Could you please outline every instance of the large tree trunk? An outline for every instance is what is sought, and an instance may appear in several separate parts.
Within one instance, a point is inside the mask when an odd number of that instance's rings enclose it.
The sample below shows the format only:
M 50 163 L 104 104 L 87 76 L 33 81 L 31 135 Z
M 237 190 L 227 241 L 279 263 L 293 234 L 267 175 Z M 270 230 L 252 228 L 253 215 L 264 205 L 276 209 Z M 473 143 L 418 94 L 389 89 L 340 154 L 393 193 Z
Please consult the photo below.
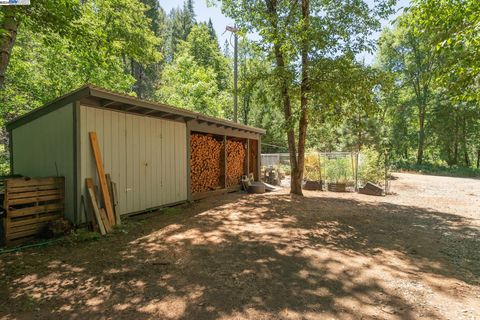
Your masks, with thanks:
M 293 120 L 292 113 L 291 101 L 288 88 L 288 83 L 283 75 L 281 82 L 281 93 L 283 106 L 284 116 L 285 120 L 287 124 L 287 140 L 288 144 L 290 161 L 291 169 L 291 189 L 295 188 L 294 187 L 294 176 L 298 175 L 298 170 L 297 153 L 295 139 L 295 133 Z M 285 68 L 285 63 L 281 49 L 280 44 L 275 44 L 274 47 L 275 54 L 277 66 L 280 72 L 284 72 Z
M 298 170 L 297 153 L 295 139 L 295 133 L 292 112 L 291 101 L 289 93 L 289 87 L 287 79 L 285 75 L 286 65 L 284 57 L 281 48 L 281 44 L 279 41 L 275 41 L 273 45 L 275 58 L 278 71 L 280 72 L 280 88 L 282 100 L 285 121 L 287 125 L 287 140 L 288 144 L 290 161 L 292 180 L 291 189 L 294 189 L 294 175 L 298 176 Z M 278 32 L 277 0 L 266 0 L 267 9 L 270 16 L 271 26 L 273 32 Z
M 5 77 L 8 65 L 10 61 L 12 51 L 16 38 L 18 26 L 18 22 L 16 18 L 15 12 L 15 8 L 9 7 L 3 7 L 4 11 L 4 16 L 0 28 L 5 31 L 0 36 L 0 89 L 4 86 L 5 81 Z
M 302 72 L 300 102 L 300 114 L 299 125 L 297 171 L 292 172 L 291 189 L 291 193 L 302 195 L 302 184 L 304 171 L 305 149 L 306 137 L 308 122 L 308 109 L 310 85 L 309 84 L 309 59 L 308 55 L 309 49 L 309 40 L 306 34 L 309 27 L 309 15 L 310 7 L 309 0 L 302 0 L 302 9 L 303 29 L 304 35 L 301 46 L 301 66 Z

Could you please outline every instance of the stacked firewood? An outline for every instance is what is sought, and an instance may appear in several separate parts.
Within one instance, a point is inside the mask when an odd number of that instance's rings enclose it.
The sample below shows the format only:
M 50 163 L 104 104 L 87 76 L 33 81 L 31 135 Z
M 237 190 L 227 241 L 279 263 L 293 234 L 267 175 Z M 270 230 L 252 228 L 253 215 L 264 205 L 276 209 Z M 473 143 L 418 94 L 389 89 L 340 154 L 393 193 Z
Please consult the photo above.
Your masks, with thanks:
M 246 154 L 245 147 L 244 143 L 240 141 L 227 140 L 226 148 L 227 156 L 227 186 L 232 186 L 240 184 L 241 178 L 244 174 L 245 154 Z
M 191 155 L 190 159 L 191 177 L 191 187 L 193 193 L 202 192 L 217 189 L 220 185 L 220 180 L 222 172 L 221 168 L 222 168 L 221 162 L 223 149 L 222 142 L 217 140 L 213 137 L 206 135 L 196 134 L 192 134 L 190 139 Z

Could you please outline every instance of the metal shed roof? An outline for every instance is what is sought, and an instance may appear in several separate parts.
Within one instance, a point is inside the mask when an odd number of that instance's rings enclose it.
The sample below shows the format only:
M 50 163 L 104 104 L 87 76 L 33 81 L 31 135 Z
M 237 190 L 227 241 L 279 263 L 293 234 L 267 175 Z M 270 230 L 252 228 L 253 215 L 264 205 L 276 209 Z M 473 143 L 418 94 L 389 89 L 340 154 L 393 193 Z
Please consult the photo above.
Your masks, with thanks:
M 250 132 L 258 134 L 265 134 L 266 130 L 237 123 L 231 121 L 204 115 L 200 113 L 187 110 L 155 102 L 143 100 L 128 95 L 115 92 L 89 84 L 87 84 L 75 90 L 52 101 L 41 107 L 27 113 L 9 122 L 6 126 L 8 131 L 12 130 L 44 115 L 54 111 L 72 102 L 79 101 L 83 105 L 100 108 L 112 109 L 141 115 L 145 115 L 178 121 L 187 121 L 196 120 L 200 123 L 206 123 L 215 125 L 219 127 L 233 128 L 241 131 Z

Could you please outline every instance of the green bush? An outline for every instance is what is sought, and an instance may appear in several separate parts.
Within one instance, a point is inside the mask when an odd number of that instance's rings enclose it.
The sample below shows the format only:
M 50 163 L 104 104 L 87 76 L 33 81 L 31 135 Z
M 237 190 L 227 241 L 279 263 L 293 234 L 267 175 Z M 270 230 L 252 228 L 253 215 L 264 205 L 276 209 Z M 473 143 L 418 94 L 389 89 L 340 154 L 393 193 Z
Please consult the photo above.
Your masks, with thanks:
M 362 149 L 359 158 L 358 179 L 361 184 L 364 184 L 369 181 L 378 184 L 384 183 L 385 176 L 385 172 L 384 157 L 378 152 L 374 149 L 370 147 L 366 147 Z
M 278 166 L 278 170 L 281 172 L 285 175 L 290 175 L 291 173 L 291 168 L 289 164 L 281 164 L 279 165 Z
M 314 181 L 318 181 L 322 180 L 322 171 L 321 173 L 322 168 L 321 164 L 322 160 L 319 154 L 317 153 L 309 153 L 305 155 L 304 172 L 304 179 Z
M 480 168 L 474 168 L 454 166 L 450 167 L 428 163 L 420 165 L 416 164 L 401 162 L 399 162 L 393 165 L 393 170 L 398 171 L 410 171 L 425 174 L 445 176 L 460 177 L 480 177 Z
M 0 176 L 5 176 L 10 174 L 10 170 L 9 157 L 8 152 L 4 145 L 1 145 L 0 143 Z
M 326 159 L 324 162 L 326 180 L 329 182 L 338 183 L 345 183 L 349 182 L 354 181 L 354 178 L 352 165 L 352 161 L 350 157 L 345 157 L 341 158 L 331 159 Z

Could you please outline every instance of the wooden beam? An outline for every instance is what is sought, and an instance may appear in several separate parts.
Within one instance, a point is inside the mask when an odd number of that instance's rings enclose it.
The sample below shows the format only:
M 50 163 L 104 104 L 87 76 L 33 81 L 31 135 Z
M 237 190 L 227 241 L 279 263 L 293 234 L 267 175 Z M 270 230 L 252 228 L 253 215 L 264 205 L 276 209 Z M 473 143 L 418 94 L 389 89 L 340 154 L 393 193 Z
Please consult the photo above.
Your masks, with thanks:
M 160 113 L 162 115 L 166 114 L 162 112 L 157 110 L 152 109 L 150 110 L 149 110 L 143 113 L 145 115 L 149 115 L 157 113 Z
M 121 108 L 125 111 L 129 112 L 138 108 L 138 106 L 130 105 L 122 105 L 126 107 L 125 108 Z
M 103 99 L 100 104 L 102 108 L 103 107 L 106 107 L 116 103 L 116 101 L 109 100 Z
M 197 119 L 190 122 L 191 131 L 214 134 L 217 135 L 226 135 L 230 137 L 243 138 L 258 139 L 259 134 L 240 131 L 235 131 L 231 130 L 231 127 L 225 127 L 223 124 L 219 123 L 218 126 L 209 126 L 204 123 L 200 124 Z
M 227 186 L 227 169 L 228 171 L 227 164 L 227 138 L 225 134 L 223 137 L 223 170 L 224 174 L 223 176 L 224 180 L 223 183 L 223 187 L 226 188 Z
M 188 120 L 186 123 L 186 161 L 187 167 L 186 165 L 187 183 L 187 200 L 190 202 L 194 201 L 193 200 L 192 196 L 191 183 L 191 167 L 190 163 L 191 153 L 191 136 L 190 123 Z
M 246 161 L 247 165 L 246 167 L 247 171 L 247 173 L 246 171 L 247 178 L 250 172 L 250 139 L 247 139 L 247 154 L 246 159 L 247 157 Z
M 115 219 L 113 211 L 111 199 L 102 161 L 100 149 L 97 137 L 96 132 L 89 132 L 90 142 L 91 142 L 92 152 L 94 157 L 98 175 L 99 179 L 101 191 L 106 213 L 111 226 L 115 225 Z
M 180 116 L 172 114 L 167 114 L 169 115 L 161 116 L 161 118 L 174 121 L 177 121 L 184 118 L 183 116 Z

